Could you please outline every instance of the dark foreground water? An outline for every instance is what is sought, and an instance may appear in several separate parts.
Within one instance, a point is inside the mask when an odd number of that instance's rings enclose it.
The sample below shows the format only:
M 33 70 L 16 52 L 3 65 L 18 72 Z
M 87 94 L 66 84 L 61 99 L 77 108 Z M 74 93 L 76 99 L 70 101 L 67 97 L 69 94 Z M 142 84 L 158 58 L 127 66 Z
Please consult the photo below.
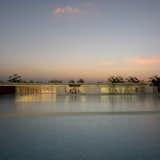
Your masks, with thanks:
M 56 160 L 133 160 L 160 160 L 160 97 L 154 96 L 137 96 L 133 95 L 127 96 L 76 96 L 78 97 L 49 95 L 16 95 L 0 96 L 0 160 L 49 160 L 47 159 Z M 63 114 L 55 114 L 60 112 Z

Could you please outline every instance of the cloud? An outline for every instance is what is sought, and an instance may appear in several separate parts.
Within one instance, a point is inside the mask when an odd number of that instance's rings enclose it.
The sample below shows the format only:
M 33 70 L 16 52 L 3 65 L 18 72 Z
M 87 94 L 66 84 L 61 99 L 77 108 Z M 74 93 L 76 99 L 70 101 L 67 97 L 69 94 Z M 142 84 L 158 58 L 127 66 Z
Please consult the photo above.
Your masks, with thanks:
M 149 64 L 160 63 L 160 57 L 155 57 L 147 58 L 142 57 L 138 58 L 131 59 L 131 61 L 132 61 L 139 64 Z
M 65 6 L 63 7 L 59 7 L 54 9 L 53 12 L 54 15 L 69 14 L 76 14 L 80 13 L 80 9 L 73 7 L 69 6 Z

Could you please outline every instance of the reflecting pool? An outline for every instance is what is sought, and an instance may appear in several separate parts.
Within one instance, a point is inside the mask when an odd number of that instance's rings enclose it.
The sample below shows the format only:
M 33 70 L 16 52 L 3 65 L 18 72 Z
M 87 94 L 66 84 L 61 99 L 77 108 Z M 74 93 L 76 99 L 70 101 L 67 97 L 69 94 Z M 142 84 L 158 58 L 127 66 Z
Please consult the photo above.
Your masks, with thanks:
M 36 95 L 6 95 L 0 96 L 0 160 L 33 160 L 49 159 L 56 160 L 70 160 L 74 159 L 83 160 L 152 160 L 160 160 L 160 97 L 151 95 L 110 95 L 66 96 L 57 96 L 53 94 L 38 94 Z

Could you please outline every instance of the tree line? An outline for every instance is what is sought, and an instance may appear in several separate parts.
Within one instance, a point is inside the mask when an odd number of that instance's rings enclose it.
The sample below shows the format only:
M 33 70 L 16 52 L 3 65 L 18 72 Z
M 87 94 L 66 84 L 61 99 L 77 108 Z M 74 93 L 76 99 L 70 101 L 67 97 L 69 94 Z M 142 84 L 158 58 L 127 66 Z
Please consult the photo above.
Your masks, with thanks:
M 108 78 L 106 82 L 113 83 L 113 84 L 116 83 L 123 83 L 127 82 L 132 83 L 138 83 L 143 82 L 136 77 L 132 76 L 126 77 L 128 78 L 124 78 L 121 76 L 112 76 Z M 13 74 L 9 76 L 8 81 L 8 82 L 13 83 L 43 83 L 39 81 L 32 81 L 34 80 L 27 81 L 23 80 L 21 75 L 17 74 Z M 154 86 L 159 86 L 160 88 L 160 76 L 156 75 L 154 76 L 149 78 L 148 82 Z M 76 81 L 71 79 L 67 83 L 71 84 L 75 84 L 76 83 L 81 84 L 85 83 L 85 80 L 81 78 L 80 79 Z M 50 83 L 54 83 L 56 84 L 65 83 L 61 80 L 51 80 L 47 82 Z M 4 82 L 0 80 L 0 83 L 2 83 Z

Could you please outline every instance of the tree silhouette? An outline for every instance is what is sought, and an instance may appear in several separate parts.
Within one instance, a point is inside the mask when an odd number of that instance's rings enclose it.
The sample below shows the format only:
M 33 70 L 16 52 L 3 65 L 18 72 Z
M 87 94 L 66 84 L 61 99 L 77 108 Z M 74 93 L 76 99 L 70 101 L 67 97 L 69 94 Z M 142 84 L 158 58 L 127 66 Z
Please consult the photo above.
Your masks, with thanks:
M 11 82 L 18 83 L 22 82 L 22 80 L 21 76 L 17 74 L 12 74 L 14 75 L 10 75 L 8 81 Z
M 34 83 L 34 80 L 30 80 L 29 83 Z
M 135 83 L 139 83 L 140 81 L 137 77 L 133 77 L 131 76 L 127 78 L 126 79 L 127 82 Z
M 108 78 L 108 82 L 115 83 L 124 83 L 124 81 L 123 77 L 119 76 L 110 76 L 112 77 Z
M 69 80 L 68 83 L 74 84 L 76 82 L 73 80 Z
M 156 87 L 157 87 L 158 91 L 159 94 L 160 92 L 160 76 L 156 76 L 158 75 L 151 77 L 150 78 L 149 83 L 150 81 L 152 85 Z
M 4 83 L 4 81 L 0 80 L 0 83 Z
M 85 81 L 81 78 L 76 82 L 79 83 L 84 83 Z
M 48 83 L 63 83 L 63 81 L 61 80 L 52 80 L 48 81 Z

